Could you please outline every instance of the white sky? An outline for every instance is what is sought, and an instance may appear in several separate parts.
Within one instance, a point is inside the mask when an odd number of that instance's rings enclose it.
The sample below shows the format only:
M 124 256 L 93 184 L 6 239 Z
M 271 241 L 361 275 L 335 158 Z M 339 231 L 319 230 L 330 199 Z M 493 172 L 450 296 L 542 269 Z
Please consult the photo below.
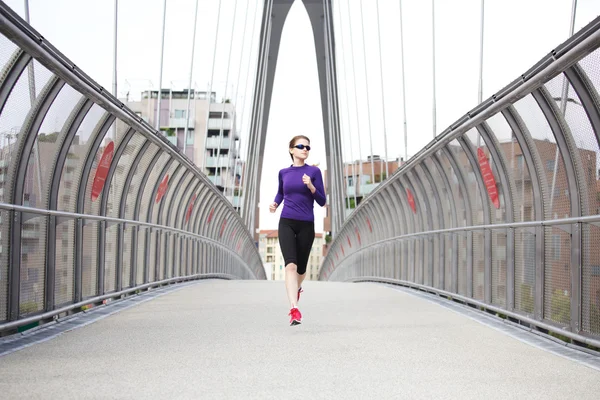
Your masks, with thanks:
M 374 153 L 392 159 L 404 154 L 402 119 L 402 87 L 400 69 L 399 0 L 379 0 L 385 110 L 382 106 L 382 97 L 375 0 L 362 1 L 367 61 L 365 70 L 361 24 L 361 0 L 334 1 L 334 16 L 344 156 L 345 160 L 364 158 L 370 153 L 369 131 Z M 277 171 L 290 164 L 286 143 L 296 134 L 308 135 L 314 148 L 308 161 L 326 169 L 326 160 L 316 64 L 311 27 L 302 2 L 298 0 L 292 8 L 284 28 L 275 80 L 267 138 L 261 190 L 261 229 L 276 229 L 279 214 L 269 214 L 268 207 L 277 189 Z M 483 99 L 487 98 L 516 78 L 568 37 L 572 0 L 486 0 L 485 5 Z M 437 134 L 477 104 L 478 85 L 480 0 L 435 0 Z M 114 0 L 30 0 L 31 25 L 90 76 L 108 90 L 112 85 Z M 222 5 L 213 82 L 219 99 L 237 94 L 238 122 L 241 126 L 244 149 L 255 72 L 256 50 L 263 0 L 222 0 Z M 433 138 L 433 114 L 431 1 L 403 0 L 406 92 L 409 157 Z M 119 0 L 118 73 L 118 94 L 137 96 L 144 88 L 158 88 L 163 0 Z M 187 86 L 190 63 L 195 0 L 168 0 L 162 88 Z M 206 90 L 211 78 L 218 0 L 200 0 L 193 82 L 199 90 Z M 600 0 L 578 0 L 575 32 L 600 14 Z M 23 0 L 3 0 L 23 17 Z M 322 231 L 323 210 L 316 206 L 316 231 Z M 226 73 L 231 43 L 232 50 L 229 78 Z M 388 146 L 383 143 L 384 112 Z M 349 16 L 352 27 L 352 49 L 350 39 Z M 232 38 L 234 11 L 237 19 Z M 244 31 L 247 7 L 248 23 Z

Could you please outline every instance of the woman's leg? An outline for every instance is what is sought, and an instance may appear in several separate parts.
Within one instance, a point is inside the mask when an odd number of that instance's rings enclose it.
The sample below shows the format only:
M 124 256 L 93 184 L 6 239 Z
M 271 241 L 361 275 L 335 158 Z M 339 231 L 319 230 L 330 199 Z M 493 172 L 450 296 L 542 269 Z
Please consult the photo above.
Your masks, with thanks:
M 294 230 L 292 221 L 281 218 L 279 224 L 279 240 L 282 253 L 286 264 L 285 269 L 285 283 L 286 291 L 291 308 L 295 308 L 297 305 L 297 300 L 298 282 L 296 277 L 297 273 L 296 244 L 296 234 Z
M 290 308 L 297 308 L 297 299 L 299 286 L 297 276 L 297 266 L 294 262 L 286 265 L 285 276 L 285 283 L 288 299 L 290 303 Z
M 314 223 L 308 222 L 303 222 L 301 229 L 297 233 L 296 237 L 297 259 L 298 262 L 297 267 L 297 279 L 298 287 L 300 287 L 306 276 L 306 269 L 315 235 L 314 228 Z

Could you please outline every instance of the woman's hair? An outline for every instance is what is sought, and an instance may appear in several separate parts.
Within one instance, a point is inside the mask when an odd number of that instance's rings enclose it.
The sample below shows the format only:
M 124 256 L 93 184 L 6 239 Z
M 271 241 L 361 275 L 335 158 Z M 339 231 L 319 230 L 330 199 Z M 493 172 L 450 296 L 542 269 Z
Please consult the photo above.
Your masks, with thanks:
M 304 139 L 308 141 L 310 144 L 310 139 L 306 136 L 302 135 L 298 135 L 294 137 L 293 137 L 290 142 L 289 145 L 289 149 L 293 149 L 296 144 L 296 140 L 297 141 L 301 139 Z M 291 152 L 290 155 L 293 162 L 293 155 Z

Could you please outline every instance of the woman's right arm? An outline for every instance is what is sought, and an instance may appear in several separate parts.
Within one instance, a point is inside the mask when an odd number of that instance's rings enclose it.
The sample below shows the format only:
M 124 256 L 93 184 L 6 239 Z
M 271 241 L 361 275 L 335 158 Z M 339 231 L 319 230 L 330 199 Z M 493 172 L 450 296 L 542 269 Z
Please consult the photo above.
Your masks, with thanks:
M 275 203 L 278 205 L 280 205 L 283 200 L 284 195 L 283 192 L 283 181 L 281 171 L 279 171 L 279 175 L 278 177 L 279 183 L 278 192 L 274 200 L 274 204 Z

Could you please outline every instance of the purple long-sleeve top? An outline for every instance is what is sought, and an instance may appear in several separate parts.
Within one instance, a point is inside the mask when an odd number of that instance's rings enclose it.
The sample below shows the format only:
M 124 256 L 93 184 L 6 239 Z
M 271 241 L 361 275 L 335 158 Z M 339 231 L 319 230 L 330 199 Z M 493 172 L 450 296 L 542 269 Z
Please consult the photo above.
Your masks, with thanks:
M 315 200 L 321 206 L 325 205 L 326 199 L 321 172 L 317 166 L 306 165 L 299 167 L 290 166 L 279 171 L 279 189 L 274 201 L 279 206 L 283 200 L 284 205 L 281 216 L 282 218 L 286 218 L 304 221 L 314 221 L 314 216 L 313 209 Z M 304 174 L 309 176 L 313 185 L 316 189 L 314 195 L 310 190 L 303 182 L 302 178 Z

